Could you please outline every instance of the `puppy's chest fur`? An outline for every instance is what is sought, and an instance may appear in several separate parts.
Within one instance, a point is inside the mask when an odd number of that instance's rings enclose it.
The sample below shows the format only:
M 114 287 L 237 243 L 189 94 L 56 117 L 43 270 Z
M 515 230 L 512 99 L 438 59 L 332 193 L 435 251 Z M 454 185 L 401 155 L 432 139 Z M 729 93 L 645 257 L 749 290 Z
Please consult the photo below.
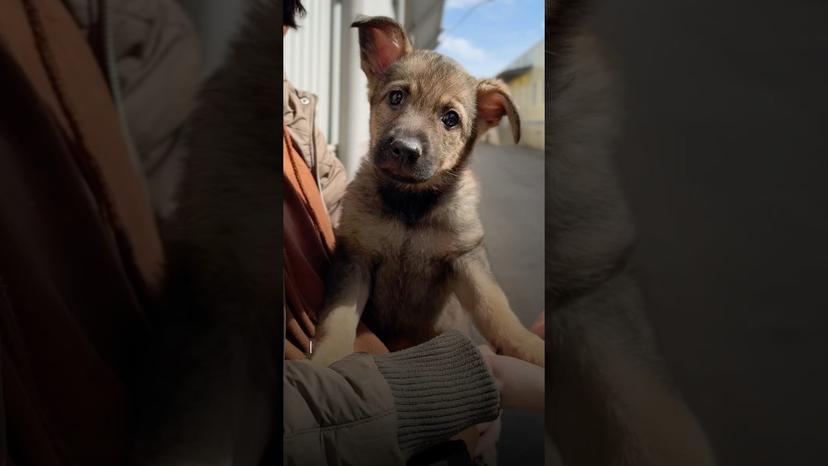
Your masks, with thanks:
M 459 259 L 482 245 L 483 231 L 477 213 L 478 194 L 477 185 L 470 172 L 466 173 L 454 188 L 435 197 L 385 191 L 372 179 L 358 175 L 346 196 L 342 221 L 338 231 L 338 240 L 346 242 L 350 250 L 369 265 L 372 280 L 370 296 L 362 318 L 373 331 L 386 341 L 403 341 L 404 346 L 421 342 L 434 336 L 435 324 L 446 306 Z

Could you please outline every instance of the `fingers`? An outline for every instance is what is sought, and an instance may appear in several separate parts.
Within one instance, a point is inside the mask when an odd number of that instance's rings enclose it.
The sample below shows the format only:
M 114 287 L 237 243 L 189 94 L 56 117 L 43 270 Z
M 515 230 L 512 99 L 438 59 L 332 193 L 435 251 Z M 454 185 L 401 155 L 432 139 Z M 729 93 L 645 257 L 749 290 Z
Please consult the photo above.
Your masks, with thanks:
M 284 306 L 286 318 L 286 335 L 289 340 L 306 354 L 310 352 L 310 340 L 315 337 L 316 329 L 314 321 L 304 309 L 296 309 L 292 306 Z
M 503 383 L 499 379 L 495 370 L 494 363 L 495 359 L 497 356 L 489 346 L 484 344 L 477 347 L 481 354 L 483 360 L 486 365 L 488 370 L 495 382 L 496 386 L 499 391 L 502 391 Z
M 464 442 L 469 455 L 473 455 L 477 448 L 478 443 L 480 438 L 480 432 L 477 428 L 477 426 L 472 426 L 455 435 L 450 439 L 455 440 L 460 440 Z
M 544 394 L 545 385 L 544 368 L 517 358 L 495 354 L 488 345 L 479 345 L 478 349 L 489 371 L 492 375 L 501 397 L 501 407 L 523 409 L 535 411 L 543 411 L 545 405 Z
M 389 352 L 388 348 L 384 345 L 382 341 L 361 322 L 360 322 L 357 328 L 357 332 L 354 347 L 354 352 L 366 352 L 372 354 L 383 354 Z
M 299 347 L 303 352 L 308 353 L 310 350 L 310 338 L 301 327 L 297 321 L 293 316 L 292 313 L 288 313 L 286 323 L 286 332 L 289 340 Z
M 313 338 L 315 333 L 316 321 L 310 317 L 308 313 L 303 310 L 298 312 L 298 320 L 306 334 L 311 338 Z
M 531 327 L 531 331 L 540 337 L 545 339 L 545 313 L 546 312 L 542 311 Z
M 306 359 L 306 352 L 303 352 L 296 346 L 290 341 L 286 341 L 284 350 L 285 354 L 285 358 L 291 360 L 297 360 Z
M 492 375 L 496 376 L 494 369 L 493 362 L 495 357 L 498 356 L 489 345 L 484 344 L 477 347 L 480 352 L 483 360 Z
M 495 372 L 499 378 L 503 380 L 504 386 L 501 392 L 501 407 L 510 408 L 525 409 L 535 411 L 543 411 L 545 404 L 544 390 L 545 386 L 544 368 L 519 359 L 506 356 L 498 356 L 495 365 Z
M 501 428 L 501 421 L 502 409 L 496 420 L 491 422 L 479 424 L 476 426 L 481 435 L 478 441 L 474 456 L 477 456 L 494 447 L 499 439 Z
M 494 356 L 495 354 L 489 345 L 484 344 L 478 346 L 478 349 L 484 357 L 489 356 Z

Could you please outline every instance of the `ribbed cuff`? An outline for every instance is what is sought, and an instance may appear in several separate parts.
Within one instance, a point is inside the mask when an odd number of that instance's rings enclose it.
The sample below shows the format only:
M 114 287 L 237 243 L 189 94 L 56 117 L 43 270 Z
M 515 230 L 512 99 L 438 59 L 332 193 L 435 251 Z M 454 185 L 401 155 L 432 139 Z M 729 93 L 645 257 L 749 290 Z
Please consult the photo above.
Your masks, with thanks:
M 425 343 L 402 351 L 374 356 L 375 363 L 391 389 L 398 417 L 398 438 L 400 449 L 407 457 L 436 442 L 444 440 L 472 425 L 497 419 L 499 409 L 499 392 L 479 353 L 470 340 L 457 331 L 449 331 Z

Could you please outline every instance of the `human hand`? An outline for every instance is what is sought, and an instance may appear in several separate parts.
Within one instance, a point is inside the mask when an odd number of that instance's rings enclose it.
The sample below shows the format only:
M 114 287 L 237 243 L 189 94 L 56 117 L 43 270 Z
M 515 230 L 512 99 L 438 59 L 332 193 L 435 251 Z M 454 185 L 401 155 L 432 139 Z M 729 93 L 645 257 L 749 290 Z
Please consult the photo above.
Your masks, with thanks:
M 285 355 L 287 359 L 306 359 L 312 350 L 312 340 L 314 339 L 316 330 L 316 322 L 308 313 L 304 308 L 297 308 L 293 306 L 284 305 L 285 317 Z
M 544 411 L 544 368 L 512 357 L 495 354 L 488 345 L 482 345 L 478 347 L 500 393 L 502 408 L 512 408 Z
M 496 443 L 498 442 L 501 430 L 501 426 L 502 410 L 501 410 L 497 418 L 493 421 L 479 424 L 475 427 L 480 436 L 477 441 L 474 454 L 473 456 L 478 456 L 495 447 Z
M 532 325 L 531 324 L 530 330 L 541 338 L 545 338 L 545 312 L 541 311 L 540 315 L 538 317 Z

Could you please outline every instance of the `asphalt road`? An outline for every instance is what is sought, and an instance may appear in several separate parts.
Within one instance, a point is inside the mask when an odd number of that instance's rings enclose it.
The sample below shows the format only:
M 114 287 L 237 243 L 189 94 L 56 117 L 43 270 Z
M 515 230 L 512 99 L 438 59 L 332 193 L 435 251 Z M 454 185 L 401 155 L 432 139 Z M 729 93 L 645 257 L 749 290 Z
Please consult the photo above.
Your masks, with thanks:
M 485 243 L 493 271 L 509 300 L 512 307 L 525 325 L 531 325 L 543 309 L 544 291 L 544 177 L 543 152 L 516 146 L 496 146 L 481 144 L 475 150 L 472 169 L 479 179 L 481 190 L 480 216 L 485 230 Z M 498 450 L 498 464 L 502 466 L 539 466 L 544 465 L 543 416 L 538 413 L 507 411 L 502 416 L 502 429 Z

